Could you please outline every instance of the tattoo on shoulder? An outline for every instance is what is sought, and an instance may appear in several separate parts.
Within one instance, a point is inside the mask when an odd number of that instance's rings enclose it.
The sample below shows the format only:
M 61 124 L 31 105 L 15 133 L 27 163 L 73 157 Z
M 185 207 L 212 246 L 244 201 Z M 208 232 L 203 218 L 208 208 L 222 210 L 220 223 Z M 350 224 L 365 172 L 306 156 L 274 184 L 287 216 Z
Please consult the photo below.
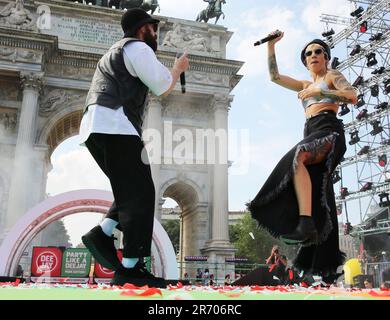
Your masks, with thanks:
M 268 59 L 269 75 L 270 73 L 271 80 L 279 80 L 280 78 L 280 77 L 277 65 L 276 58 L 275 54 L 274 54 L 270 56 L 269 55 Z
M 333 82 L 336 88 L 340 89 L 341 90 L 354 90 L 354 88 L 352 86 L 339 71 L 335 70 L 332 70 L 331 72 L 334 77 Z

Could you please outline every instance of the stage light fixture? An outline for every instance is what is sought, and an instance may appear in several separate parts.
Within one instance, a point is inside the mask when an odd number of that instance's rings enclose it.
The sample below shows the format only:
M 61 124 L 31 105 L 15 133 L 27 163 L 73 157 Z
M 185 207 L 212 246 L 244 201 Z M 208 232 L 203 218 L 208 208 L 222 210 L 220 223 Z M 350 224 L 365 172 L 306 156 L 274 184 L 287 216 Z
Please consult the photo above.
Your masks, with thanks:
M 360 121 L 363 119 L 367 119 L 368 117 L 368 111 L 367 109 L 363 109 L 357 116 L 356 119 Z
M 389 193 L 384 192 L 380 194 L 379 195 L 380 201 L 379 206 L 382 207 L 386 207 L 390 206 Z
M 359 190 L 362 192 L 370 190 L 372 190 L 372 186 L 373 184 L 372 182 L 368 182 L 364 184 L 363 187 Z
M 364 80 L 365 79 L 361 76 L 358 76 L 355 81 L 354 81 L 352 85 L 353 87 L 357 87 L 363 84 Z
M 347 103 L 346 105 L 345 103 L 341 105 L 341 110 L 338 115 L 341 116 L 343 116 L 349 113 L 350 111 L 350 110 L 347 105 Z
M 384 94 L 389 94 L 390 90 L 390 78 L 388 79 L 383 82 L 385 87 L 384 92 L 383 90 Z
M 374 107 L 374 109 L 386 110 L 384 109 L 388 108 L 388 102 L 383 102 Z
M 387 158 L 386 154 L 383 154 L 378 156 L 378 160 L 379 166 L 384 167 L 387 165 Z
M 346 199 L 344 198 L 349 195 L 349 193 L 348 188 L 344 187 L 343 186 L 340 190 L 340 196 L 342 199 Z
M 374 35 L 369 38 L 370 41 L 377 41 L 381 39 L 383 34 L 382 33 L 378 33 Z
M 322 33 L 322 36 L 326 38 L 330 37 L 335 34 L 335 30 L 334 32 L 333 28 L 329 29 L 331 30 Z
M 337 170 L 335 170 L 333 174 L 333 178 L 332 180 L 333 184 L 335 184 L 341 180 L 341 176 L 339 175 L 339 171 Z
M 378 97 L 379 93 L 379 86 L 376 84 L 370 87 L 371 95 L 374 97 Z
M 338 57 L 334 57 L 332 60 L 331 64 L 331 68 L 334 69 L 336 69 L 338 65 L 340 65 L 339 59 Z
M 351 139 L 349 142 L 350 145 L 353 145 L 359 142 L 360 140 L 360 138 L 358 134 L 358 131 L 355 131 L 350 133 Z
M 369 153 L 370 147 L 368 146 L 364 146 L 357 154 L 360 156 L 364 155 Z
M 358 100 L 355 106 L 357 107 L 355 108 L 359 108 L 365 105 L 364 94 L 360 94 L 357 96 Z
M 366 54 L 367 62 L 367 67 L 371 67 L 377 64 L 378 63 L 376 59 L 376 54 L 372 52 L 367 55 Z
M 366 32 L 368 28 L 368 24 L 367 21 L 363 21 L 360 25 L 360 32 L 364 33 Z
M 369 123 L 373 126 L 373 130 L 369 133 L 374 136 L 382 132 L 383 132 L 383 127 L 379 124 L 381 124 L 379 120 L 375 120 Z
M 381 66 L 383 67 L 380 67 L 371 72 L 371 74 L 377 75 L 375 74 L 381 74 L 385 71 L 385 67 Z
M 346 222 L 344 225 L 344 235 L 349 235 L 353 230 L 353 228 L 350 222 Z
M 357 54 L 361 51 L 361 47 L 358 43 L 351 52 L 350 55 L 351 56 L 353 56 Z
M 360 5 L 357 9 L 350 13 L 351 16 L 354 17 L 358 18 L 361 17 L 362 14 L 364 10 L 365 9 L 361 6 Z
M 384 139 L 379 143 L 382 145 L 390 145 L 390 139 Z

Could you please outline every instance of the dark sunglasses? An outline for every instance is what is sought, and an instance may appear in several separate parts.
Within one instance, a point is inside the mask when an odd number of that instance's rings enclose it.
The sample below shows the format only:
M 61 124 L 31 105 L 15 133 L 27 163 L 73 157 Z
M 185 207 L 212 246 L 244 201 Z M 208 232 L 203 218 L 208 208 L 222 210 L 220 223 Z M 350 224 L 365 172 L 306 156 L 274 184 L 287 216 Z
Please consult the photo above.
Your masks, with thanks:
M 324 52 L 323 49 L 317 48 L 319 49 L 314 50 L 314 52 L 316 55 L 319 55 Z M 308 57 L 312 55 L 313 51 L 311 50 L 305 52 L 305 56 Z

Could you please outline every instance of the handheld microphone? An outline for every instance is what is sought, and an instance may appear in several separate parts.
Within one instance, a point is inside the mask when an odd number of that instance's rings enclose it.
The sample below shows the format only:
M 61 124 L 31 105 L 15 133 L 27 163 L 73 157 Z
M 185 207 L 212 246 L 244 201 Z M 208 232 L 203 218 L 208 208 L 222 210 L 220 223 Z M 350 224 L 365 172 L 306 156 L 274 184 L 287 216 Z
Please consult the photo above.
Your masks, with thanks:
M 186 87 L 185 87 L 186 85 L 185 72 L 182 72 L 180 75 L 180 81 L 182 94 L 186 93 Z M 177 53 L 176 58 L 180 58 L 182 55 L 183 54 Z
M 254 43 L 254 46 L 259 46 L 259 45 L 264 43 L 275 39 L 281 35 L 280 31 L 279 33 L 277 33 L 273 35 L 268 36 Z

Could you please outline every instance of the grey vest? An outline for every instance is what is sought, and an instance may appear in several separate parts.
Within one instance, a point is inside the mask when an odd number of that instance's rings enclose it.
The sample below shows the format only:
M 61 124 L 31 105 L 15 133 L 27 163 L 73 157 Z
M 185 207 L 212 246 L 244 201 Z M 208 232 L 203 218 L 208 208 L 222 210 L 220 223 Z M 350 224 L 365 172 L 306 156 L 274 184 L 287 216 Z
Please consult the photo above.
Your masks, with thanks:
M 97 65 L 85 103 L 84 113 L 90 105 L 96 104 L 113 109 L 117 109 L 122 105 L 125 114 L 140 135 L 142 135 L 142 126 L 146 101 L 149 89 L 140 79 L 132 76 L 127 70 L 124 62 L 123 53 L 123 48 L 127 43 L 140 40 L 133 38 L 124 38 L 114 44 L 100 60 Z

